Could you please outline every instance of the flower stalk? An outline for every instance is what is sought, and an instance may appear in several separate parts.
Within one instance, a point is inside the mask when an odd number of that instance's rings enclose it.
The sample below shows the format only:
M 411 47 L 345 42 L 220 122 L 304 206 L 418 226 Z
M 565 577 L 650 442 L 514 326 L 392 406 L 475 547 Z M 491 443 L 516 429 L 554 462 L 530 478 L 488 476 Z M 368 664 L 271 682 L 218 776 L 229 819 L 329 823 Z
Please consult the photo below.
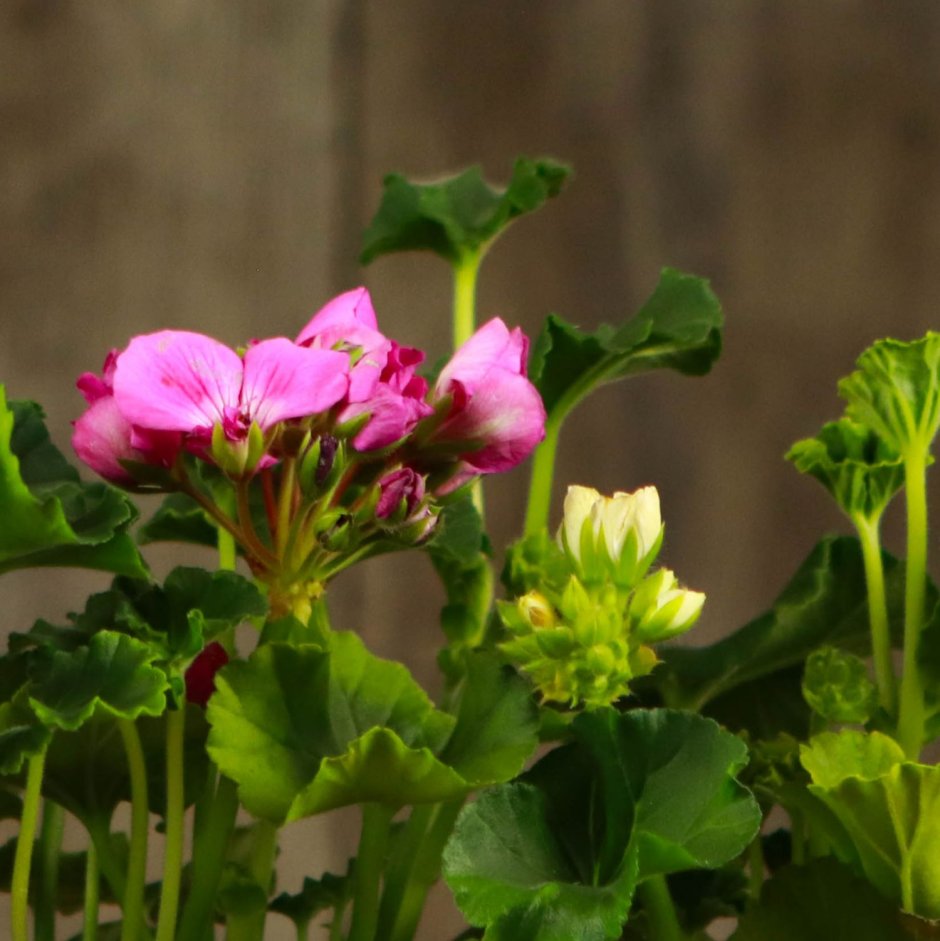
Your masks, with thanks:
M 29 758 L 19 833 L 16 846 L 11 884 L 11 941 L 29 941 L 29 892 L 32 858 L 41 802 L 41 790 L 46 754 L 46 747 Z

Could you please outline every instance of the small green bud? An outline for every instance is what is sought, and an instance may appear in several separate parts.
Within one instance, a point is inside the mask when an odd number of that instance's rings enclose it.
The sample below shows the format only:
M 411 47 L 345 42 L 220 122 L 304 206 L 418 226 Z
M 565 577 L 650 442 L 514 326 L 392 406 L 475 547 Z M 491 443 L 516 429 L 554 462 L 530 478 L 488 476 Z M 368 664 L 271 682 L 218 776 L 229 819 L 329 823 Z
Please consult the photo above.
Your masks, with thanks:
M 674 572 L 664 568 L 647 577 L 635 590 L 630 606 L 630 616 L 637 637 L 644 643 L 656 643 L 670 638 L 689 630 L 700 615 L 705 599 L 704 594 L 679 587 Z
M 297 479 L 302 492 L 306 496 L 315 496 L 319 491 L 319 487 L 316 481 L 316 477 L 319 465 L 321 453 L 321 438 L 317 437 L 302 453 L 297 467 Z
M 871 717 L 877 706 L 877 690 L 869 676 L 865 663 L 856 656 L 832 647 L 824 647 L 812 653 L 806 661 L 802 684 L 802 690 L 805 701 L 815 712 L 829 722 L 863 724 Z
M 524 621 L 532 627 L 537 629 L 554 627 L 556 622 L 554 610 L 546 598 L 539 591 L 531 591 L 518 599 L 517 604 L 518 609 Z

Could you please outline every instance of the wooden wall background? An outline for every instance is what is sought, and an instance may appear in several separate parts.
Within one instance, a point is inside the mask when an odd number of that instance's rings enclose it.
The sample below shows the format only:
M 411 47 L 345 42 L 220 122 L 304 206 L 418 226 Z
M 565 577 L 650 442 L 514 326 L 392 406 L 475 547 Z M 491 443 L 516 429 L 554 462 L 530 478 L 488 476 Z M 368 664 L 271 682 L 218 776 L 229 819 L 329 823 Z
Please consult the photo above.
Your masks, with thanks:
M 573 163 L 578 176 L 561 199 L 514 229 L 484 267 L 479 309 L 535 330 L 551 309 L 589 328 L 635 310 L 665 263 L 709 276 L 727 308 L 726 354 L 707 380 L 651 375 L 606 391 L 581 410 L 565 436 L 557 488 L 572 480 L 609 490 L 656 482 L 663 496 L 669 562 L 689 584 L 710 594 L 698 638 L 711 639 L 758 613 L 824 530 L 842 526 L 823 493 L 781 461 L 787 446 L 839 412 L 834 385 L 866 344 L 882 335 L 911 338 L 937 323 L 940 288 L 940 5 L 930 0 L 164 0 L 4 0 L 0 10 L 0 374 L 11 395 L 42 400 L 61 446 L 81 405 L 72 382 L 133 334 L 171 325 L 209 332 L 233 343 L 255 335 L 292 334 L 327 297 L 363 281 L 371 287 L 385 332 L 441 356 L 447 347 L 449 288 L 446 269 L 433 259 L 398 255 L 361 272 L 355 262 L 360 232 L 377 204 L 383 172 L 434 175 L 480 161 L 494 181 L 504 178 L 516 153 L 553 155 Z M 439 594 L 421 557 L 376 560 L 335 587 L 337 623 L 361 630 L 376 651 L 403 657 L 432 688 Z M 3 627 L 23 630 L 36 616 L 59 617 L 104 581 L 65 570 L 3 578 Z M 285 851 L 285 886 L 340 859 L 355 818 L 295 826 Z M 520 527 L 524 471 L 488 487 L 492 529 L 504 541 Z M 458 924 L 445 899 L 424 932 L 425 941 L 452 937 Z M 180 560 L 176 550 L 157 555 L 160 570 Z

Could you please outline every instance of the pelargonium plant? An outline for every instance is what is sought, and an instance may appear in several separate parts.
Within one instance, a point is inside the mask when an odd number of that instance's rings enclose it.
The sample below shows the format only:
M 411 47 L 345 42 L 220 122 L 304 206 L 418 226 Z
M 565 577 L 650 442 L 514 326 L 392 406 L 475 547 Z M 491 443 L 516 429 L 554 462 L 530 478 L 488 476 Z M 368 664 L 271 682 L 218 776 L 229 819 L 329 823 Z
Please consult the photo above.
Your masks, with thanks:
M 940 419 L 940 335 L 875 343 L 840 387 L 847 413 L 792 449 L 788 459 L 831 491 L 856 533 L 823 538 L 766 614 L 709 647 L 676 642 L 697 622 L 706 598 L 657 562 L 665 532 L 657 489 L 643 479 L 605 496 L 585 482 L 568 486 L 561 520 L 549 519 L 555 455 L 566 416 L 598 386 L 654 368 L 704 375 L 719 355 L 723 314 L 706 281 L 668 269 L 635 318 L 589 333 L 550 315 L 535 343 L 496 316 L 477 326 L 474 296 L 479 266 L 501 231 L 560 192 L 568 171 L 556 162 L 519 159 L 505 189 L 490 188 L 476 169 L 431 185 L 390 176 L 363 250 L 363 262 L 392 251 L 431 250 L 454 268 L 454 352 L 435 373 L 423 352 L 384 335 L 365 287 L 333 298 L 293 337 L 249 339 L 238 350 L 197 332 L 170 330 L 115 340 L 101 371 L 78 378 L 86 406 L 73 423 L 76 456 L 103 480 L 87 483 L 49 440 L 38 404 L 0 399 L 0 570 L 72 565 L 114 574 L 111 587 L 88 598 L 84 609 L 12 634 L 0 667 L 0 808 L 20 829 L 1 857 L 14 941 L 64 938 L 57 916 L 83 912 L 83 941 L 260 940 L 277 918 L 293 921 L 298 939 L 406 941 L 415 937 L 430 888 L 443 877 L 469 926 L 459 937 L 503 941 L 693 941 L 722 916 L 738 941 L 845 938 L 878 941 L 935 936 L 940 915 L 940 770 L 923 756 L 940 731 L 940 595 L 927 573 L 926 473 Z M 436 705 L 403 665 L 374 656 L 356 633 L 328 616 L 334 575 L 372 556 L 406 549 L 428 553 L 447 593 L 440 619 L 442 689 Z M 279 892 L 276 858 L 280 832 L 295 821 L 355 804 L 362 812 L 357 855 Z M 497 556 L 486 534 L 482 481 L 531 459 L 531 487 L 520 539 Z M 213 562 L 154 579 L 140 547 L 167 540 L 211 546 Z M 889 502 L 906 494 L 908 546 L 904 562 L 882 551 L 878 533 Z M 146 881 L 153 821 L 162 833 L 162 878 Z M 62 852 L 66 815 L 88 834 L 84 851 Z M 158 512 L 140 524 L 134 494 L 165 494 Z

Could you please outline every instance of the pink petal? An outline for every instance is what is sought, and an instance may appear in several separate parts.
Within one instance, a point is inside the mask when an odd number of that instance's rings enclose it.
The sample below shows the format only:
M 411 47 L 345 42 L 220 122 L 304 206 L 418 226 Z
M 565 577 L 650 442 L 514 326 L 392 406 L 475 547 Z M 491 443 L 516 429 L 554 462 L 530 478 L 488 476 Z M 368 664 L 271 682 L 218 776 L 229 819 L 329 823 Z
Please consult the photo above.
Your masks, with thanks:
M 501 318 L 493 318 L 476 331 L 472 337 L 459 347 L 439 375 L 436 386 L 438 394 L 445 395 L 452 380 L 459 380 L 471 391 L 484 382 L 490 369 L 497 368 L 525 376 L 528 347 L 528 339 L 518 327 L 510 331 Z
M 420 399 L 401 394 L 389 385 L 381 383 L 367 401 L 348 405 L 340 414 L 339 421 L 344 422 L 368 412 L 372 417 L 353 441 L 354 447 L 361 452 L 385 447 L 407 435 L 420 420 L 433 412 L 433 408 Z
M 244 381 L 240 401 L 241 410 L 249 420 L 257 422 L 263 430 L 280 421 L 303 417 L 327 410 L 342 399 L 348 389 L 349 359 L 345 352 L 299 347 L 284 337 L 262 341 L 246 351 L 244 365 Z
M 94 401 L 79 419 L 74 422 L 72 445 L 78 457 L 93 470 L 105 479 L 118 484 L 132 484 L 133 479 L 120 463 L 121 459 L 140 460 L 141 456 L 131 444 L 131 427 L 119 410 L 114 399 L 108 395 Z
M 369 336 L 367 332 L 377 332 L 377 320 L 368 290 L 364 287 L 359 287 L 333 298 L 313 316 L 297 337 L 296 343 L 303 345 L 319 337 L 324 337 L 323 346 L 331 346 L 341 338 L 355 344 L 358 335 L 363 334 Z
M 236 353 L 220 342 L 201 334 L 167 330 L 134 338 L 118 359 L 114 377 L 114 394 L 120 410 L 131 423 L 145 428 L 186 432 L 208 428 L 221 421 L 226 409 L 237 408 L 243 373 L 242 362 Z

